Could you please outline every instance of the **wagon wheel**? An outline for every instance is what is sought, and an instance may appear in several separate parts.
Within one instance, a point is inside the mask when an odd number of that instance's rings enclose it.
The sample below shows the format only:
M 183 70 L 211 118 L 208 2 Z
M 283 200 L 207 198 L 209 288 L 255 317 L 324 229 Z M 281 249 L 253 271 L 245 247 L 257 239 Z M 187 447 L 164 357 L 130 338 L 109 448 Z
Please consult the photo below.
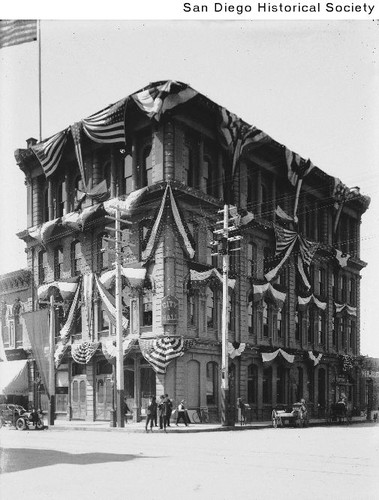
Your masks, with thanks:
M 23 418 L 18 418 L 16 421 L 15 425 L 17 430 L 23 430 L 27 427 L 26 426 L 25 422 Z
M 275 428 L 279 427 L 278 426 L 278 419 L 277 414 L 275 410 L 273 410 L 272 413 L 272 426 Z

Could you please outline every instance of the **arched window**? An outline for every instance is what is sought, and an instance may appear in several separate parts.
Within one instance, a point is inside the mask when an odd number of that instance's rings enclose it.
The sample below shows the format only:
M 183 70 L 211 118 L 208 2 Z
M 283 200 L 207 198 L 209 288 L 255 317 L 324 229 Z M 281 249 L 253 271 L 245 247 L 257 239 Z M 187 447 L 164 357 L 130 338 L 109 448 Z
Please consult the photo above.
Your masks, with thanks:
M 47 277 L 47 254 L 45 250 L 41 250 L 38 255 L 38 280 L 39 284 L 40 284 L 44 283 Z
M 98 331 L 100 332 L 109 331 L 110 324 L 109 321 L 108 316 L 105 311 L 102 305 L 103 304 L 99 304 L 98 311 Z
M 81 274 L 81 263 L 80 246 L 80 242 L 78 241 L 73 241 L 71 244 L 71 273 L 72 277 L 77 276 Z
M 215 296 L 213 291 L 211 288 L 207 287 L 206 294 L 206 309 L 207 313 L 206 315 L 207 323 L 207 327 L 210 328 L 215 328 L 216 324 L 215 317 L 216 316 L 215 311 Z
M 235 328 L 235 299 L 234 294 L 233 294 L 229 292 L 228 301 L 228 329 L 233 331 Z
M 141 187 L 148 186 L 152 184 L 152 156 L 151 158 L 152 145 L 150 144 L 144 147 L 142 151 L 141 174 Z
M 76 312 L 74 330 L 76 335 L 80 335 L 82 332 L 82 311 L 81 307 L 78 307 Z
M 207 405 L 217 405 L 218 383 L 218 367 L 217 363 L 213 362 L 208 362 L 206 366 L 206 399 Z
M 249 173 L 247 179 L 247 209 L 254 212 L 254 203 L 255 199 L 254 192 L 254 182 L 252 177 Z
M 54 251 L 54 279 L 59 281 L 62 277 L 63 269 L 63 248 L 61 247 L 57 247 Z
M 338 291 L 339 277 L 339 273 L 340 272 L 336 271 L 332 273 L 332 287 L 333 299 L 337 301 L 338 301 L 339 295 Z
M 256 365 L 252 364 L 251 363 L 248 367 L 248 371 L 247 392 L 247 400 L 249 404 L 255 404 L 257 403 L 258 381 L 258 369 Z
M 268 191 L 266 186 L 263 182 L 261 185 L 261 216 L 264 218 L 269 218 L 271 214 L 269 208 L 268 195 Z
M 273 368 L 269 367 L 263 370 L 262 391 L 262 399 L 264 404 L 268 404 L 272 402 L 272 369 Z

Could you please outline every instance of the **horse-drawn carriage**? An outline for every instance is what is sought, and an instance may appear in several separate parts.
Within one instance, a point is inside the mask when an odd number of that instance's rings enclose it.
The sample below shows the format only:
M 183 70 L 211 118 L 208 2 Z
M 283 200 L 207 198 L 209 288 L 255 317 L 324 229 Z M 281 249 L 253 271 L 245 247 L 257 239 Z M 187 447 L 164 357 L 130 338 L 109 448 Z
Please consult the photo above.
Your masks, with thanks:
M 352 420 L 352 414 L 350 404 L 343 401 L 338 402 L 331 405 L 327 414 L 327 424 L 336 423 L 345 423 L 350 424 Z
M 278 427 L 282 427 L 287 424 L 296 427 L 304 427 L 308 425 L 308 415 L 307 410 L 303 402 L 298 403 L 294 403 L 291 410 L 283 409 L 272 409 L 272 424 L 274 428 Z

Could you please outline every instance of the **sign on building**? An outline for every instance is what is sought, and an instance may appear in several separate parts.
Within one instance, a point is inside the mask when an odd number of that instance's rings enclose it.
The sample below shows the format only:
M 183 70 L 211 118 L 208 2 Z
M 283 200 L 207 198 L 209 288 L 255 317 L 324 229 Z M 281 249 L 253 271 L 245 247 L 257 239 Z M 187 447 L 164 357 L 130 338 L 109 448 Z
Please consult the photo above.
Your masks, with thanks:
M 170 325 L 178 323 L 179 315 L 179 302 L 177 298 L 173 296 L 169 295 L 170 296 L 165 296 L 162 300 L 161 304 L 162 322 L 163 325 Z

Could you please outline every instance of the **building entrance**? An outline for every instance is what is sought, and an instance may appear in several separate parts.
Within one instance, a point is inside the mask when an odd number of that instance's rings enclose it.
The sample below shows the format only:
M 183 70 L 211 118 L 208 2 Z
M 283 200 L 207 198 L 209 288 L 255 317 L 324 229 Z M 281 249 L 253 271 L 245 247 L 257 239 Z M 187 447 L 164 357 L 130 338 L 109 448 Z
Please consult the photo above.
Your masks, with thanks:
M 71 383 L 72 405 L 72 418 L 85 420 L 86 416 L 86 376 L 84 375 L 74 377 Z

